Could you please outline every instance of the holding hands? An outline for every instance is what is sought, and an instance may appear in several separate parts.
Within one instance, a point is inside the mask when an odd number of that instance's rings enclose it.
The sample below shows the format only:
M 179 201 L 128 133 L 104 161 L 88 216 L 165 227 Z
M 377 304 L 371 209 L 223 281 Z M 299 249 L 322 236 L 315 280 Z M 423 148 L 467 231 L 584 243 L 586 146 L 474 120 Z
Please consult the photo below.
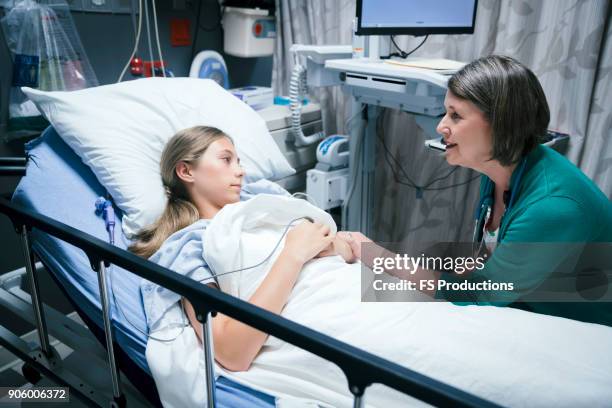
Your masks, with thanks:
M 314 258 L 339 255 L 348 263 L 352 263 L 358 260 L 360 255 L 360 247 L 355 238 L 370 241 L 360 233 L 339 232 L 338 234 L 331 234 L 329 226 L 318 222 L 303 221 L 288 232 L 285 244 L 285 249 L 295 257 L 297 261 L 303 264 Z
M 352 252 L 353 257 L 357 260 L 362 258 L 361 249 L 361 244 L 365 242 L 374 242 L 368 238 L 360 232 L 341 231 L 337 233 L 337 237 L 346 243 L 350 248 Z

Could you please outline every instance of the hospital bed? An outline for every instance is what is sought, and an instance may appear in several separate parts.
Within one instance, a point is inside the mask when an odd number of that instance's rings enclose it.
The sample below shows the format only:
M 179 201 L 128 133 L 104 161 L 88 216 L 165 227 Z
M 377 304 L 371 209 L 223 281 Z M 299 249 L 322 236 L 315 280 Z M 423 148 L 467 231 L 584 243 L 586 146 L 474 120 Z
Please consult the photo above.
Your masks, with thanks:
M 22 179 L 13 197 L 13 202 L 29 209 L 64 222 L 98 238 L 105 239 L 104 221 L 94 214 L 94 201 L 105 192 L 91 172 L 62 140 L 53 129 L 49 128 L 41 137 L 30 144 L 29 163 L 26 177 Z M 104 345 L 104 329 L 100 314 L 101 310 L 97 275 L 91 269 L 88 258 L 82 250 L 35 229 L 31 234 L 31 247 L 91 331 L 49 308 L 42 310 L 49 325 L 48 329 L 54 337 L 71 348 L 95 368 L 97 362 L 104 362 L 106 355 L 95 343 L 97 338 Z M 139 283 L 140 277 L 113 265 L 108 271 L 113 284 L 110 305 L 113 317 L 116 357 L 119 367 L 136 389 L 143 391 L 145 400 L 141 406 L 160 405 L 145 357 L 146 337 L 141 331 L 146 331 L 144 311 L 140 299 Z M 274 406 L 274 398 L 244 387 L 227 379 L 222 379 L 217 386 L 219 406 Z M 28 294 L 21 290 L 20 279 L 25 276 L 25 271 L 20 272 L 2 276 L 1 304 L 18 315 L 33 317 Z M 97 364 L 98 372 L 90 372 L 90 384 L 81 386 L 82 378 L 73 380 L 78 382 L 78 388 L 84 388 L 88 397 L 100 402 L 107 397 L 93 384 L 100 384 L 101 379 L 109 375 L 103 364 Z M 122 249 L 126 248 L 125 242 L 121 240 L 115 244 Z M 33 375 L 32 366 L 28 365 L 29 376 Z M 77 365 L 84 360 L 73 357 Z M 5 336 L 0 336 L 6 348 Z M 118 231 L 122 222 L 118 219 Z
M 10 218 L 21 237 L 26 261 L 26 271 L 2 277 L 0 303 L 4 308 L 35 323 L 39 333 L 39 344 L 34 348 L 0 325 L 0 344 L 23 360 L 34 378 L 39 372 L 61 385 L 70 387 L 71 394 L 90 405 L 160 406 L 160 402 L 145 359 L 146 324 L 139 288 L 140 279 L 145 278 L 190 299 L 203 323 L 207 372 L 213 371 L 208 320 L 212 312 L 221 312 L 337 364 L 347 376 L 350 392 L 354 395 L 355 406 L 362 406 L 364 393 L 370 384 L 381 383 L 434 405 L 471 406 L 495 406 L 487 401 L 304 327 L 168 270 L 125 251 L 127 242 L 123 236 L 113 246 L 107 243 L 104 221 L 93 213 L 95 199 L 107 194 L 91 172 L 62 140 L 52 128 L 48 128 L 42 136 L 29 144 L 27 176 L 22 179 L 11 202 L 0 198 L 0 211 Z M 211 374 L 206 377 L 209 406 L 254 407 L 274 407 L 274 397 L 221 377 L 216 382 Z M 34 256 L 39 258 L 71 302 L 87 327 L 78 324 L 45 305 L 40 298 Z M 49 343 L 49 333 L 72 348 L 78 355 L 77 363 L 59 358 Z M 29 278 L 32 297 L 21 291 L 18 280 Z M 120 231 L 121 213 L 117 211 L 119 215 L 116 231 Z M 107 348 L 104 352 L 94 338 Z

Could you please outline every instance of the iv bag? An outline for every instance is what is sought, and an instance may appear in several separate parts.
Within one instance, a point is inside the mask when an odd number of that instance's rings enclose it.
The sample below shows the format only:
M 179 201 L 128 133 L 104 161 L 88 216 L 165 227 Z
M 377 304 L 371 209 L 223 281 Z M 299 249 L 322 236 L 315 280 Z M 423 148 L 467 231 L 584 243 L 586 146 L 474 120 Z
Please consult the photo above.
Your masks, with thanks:
M 13 59 L 13 70 L 9 106 L 9 128 L 23 128 L 28 121 L 23 119 L 39 117 L 40 113 L 31 101 L 19 90 L 22 85 L 46 91 L 70 91 L 99 85 L 97 79 L 90 65 L 72 19 L 69 8 L 65 0 L 50 0 L 37 2 L 33 0 L 17 0 L 5 5 L 6 16 L 0 21 L 9 50 Z

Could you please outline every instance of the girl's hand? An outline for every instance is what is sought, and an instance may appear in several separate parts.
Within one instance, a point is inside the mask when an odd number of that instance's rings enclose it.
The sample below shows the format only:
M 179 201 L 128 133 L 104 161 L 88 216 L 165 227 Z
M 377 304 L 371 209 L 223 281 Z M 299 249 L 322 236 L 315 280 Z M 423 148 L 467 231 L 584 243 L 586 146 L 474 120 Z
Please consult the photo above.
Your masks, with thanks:
M 287 251 L 292 257 L 303 264 L 309 261 L 331 245 L 332 245 L 335 235 L 330 234 L 330 227 L 319 222 L 312 223 L 308 221 L 304 221 L 293 228 L 288 232 L 283 251 Z
M 343 232 L 338 232 L 337 236 L 341 239 L 345 241 L 350 247 L 352 251 L 353 256 L 357 259 L 361 259 L 362 254 L 361 253 L 361 244 L 363 243 L 374 242 L 368 238 L 360 232 L 355 232 L 341 231 Z

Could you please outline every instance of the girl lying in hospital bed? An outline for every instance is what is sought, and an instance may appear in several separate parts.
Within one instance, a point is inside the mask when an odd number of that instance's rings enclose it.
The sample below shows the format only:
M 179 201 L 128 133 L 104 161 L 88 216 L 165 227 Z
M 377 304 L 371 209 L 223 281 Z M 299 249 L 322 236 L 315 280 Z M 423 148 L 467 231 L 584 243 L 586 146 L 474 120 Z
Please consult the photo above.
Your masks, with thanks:
M 549 406 L 604 405 L 612 402 L 612 356 L 608 351 L 612 340 L 612 328 L 505 308 L 485 307 L 461 307 L 439 302 L 361 303 L 361 265 L 354 262 L 349 244 L 336 235 L 336 226 L 328 214 L 304 201 L 285 195 L 261 194 L 247 201 L 239 201 L 244 172 L 231 139 L 216 128 L 196 127 L 179 132 L 168 143 L 161 157 L 161 176 L 168 195 L 168 207 L 157 222 L 141 232 L 130 250 L 164 266 L 285 317 L 447 383 L 506 406 Z M 213 319 L 212 329 L 217 373 L 283 398 L 313 400 L 323 406 L 350 406 L 352 402 L 343 372 L 331 363 L 221 314 Z M 206 399 L 205 376 L 200 340 L 201 327 L 190 304 L 165 289 L 144 280 L 142 291 L 150 334 L 146 356 L 164 406 L 201 406 Z M 379 407 L 418 405 L 418 401 L 383 386 L 373 385 L 366 391 L 366 404 Z M 186 328 L 185 314 L 192 327 Z

